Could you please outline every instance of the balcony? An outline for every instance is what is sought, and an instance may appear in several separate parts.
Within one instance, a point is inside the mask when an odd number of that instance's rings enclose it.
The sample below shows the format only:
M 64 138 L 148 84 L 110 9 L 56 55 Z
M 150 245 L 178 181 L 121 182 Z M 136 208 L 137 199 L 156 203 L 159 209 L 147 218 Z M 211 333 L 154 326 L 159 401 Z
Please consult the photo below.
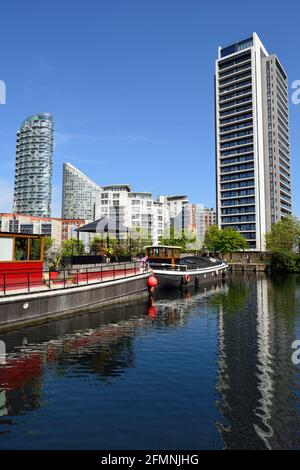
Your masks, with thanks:
M 246 80 L 247 79 L 252 79 L 251 68 L 249 70 L 250 73 L 246 73 L 248 72 L 239 75 L 233 76 L 232 80 L 231 81 L 227 79 L 222 81 L 223 80 L 219 80 L 219 84 L 218 86 L 219 90 L 219 94 L 225 87 L 228 87 L 236 84 Z

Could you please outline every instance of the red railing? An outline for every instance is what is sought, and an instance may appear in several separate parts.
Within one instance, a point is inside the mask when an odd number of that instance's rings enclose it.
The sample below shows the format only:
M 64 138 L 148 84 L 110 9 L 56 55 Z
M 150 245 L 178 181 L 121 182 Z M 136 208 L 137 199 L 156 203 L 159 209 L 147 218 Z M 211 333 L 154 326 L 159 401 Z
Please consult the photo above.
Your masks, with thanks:
M 149 269 L 147 264 L 138 261 L 132 262 L 111 264 L 100 266 L 96 266 L 92 268 L 73 268 L 55 271 L 47 270 L 40 271 L 36 270 L 25 271 L 21 269 L 17 271 L 0 272 L 0 295 L 23 294 L 33 292 L 45 291 L 45 288 L 49 289 L 57 289 L 68 288 L 76 286 L 92 284 L 136 275 L 144 272 Z

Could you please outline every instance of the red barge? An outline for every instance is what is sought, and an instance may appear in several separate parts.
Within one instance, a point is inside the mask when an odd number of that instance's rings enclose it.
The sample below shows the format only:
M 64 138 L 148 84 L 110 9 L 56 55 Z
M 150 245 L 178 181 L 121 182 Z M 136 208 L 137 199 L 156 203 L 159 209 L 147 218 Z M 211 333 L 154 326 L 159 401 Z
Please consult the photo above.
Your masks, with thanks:
M 0 232 L 0 291 L 5 292 L 11 289 L 20 289 L 28 287 L 28 285 L 43 286 L 43 267 L 44 245 L 44 237 L 39 235 L 15 234 L 8 232 Z
M 147 264 L 139 261 L 134 261 L 122 263 L 98 264 L 91 266 L 78 266 L 60 270 L 55 273 L 44 269 L 44 236 L 39 235 L 4 232 L 0 232 L 0 329 L 10 328 L 20 324 L 26 324 L 49 319 L 72 312 L 86 311 L 104 304 L 138 297 L 142 295 L 148 295 L 148 280 L 152 272 Z

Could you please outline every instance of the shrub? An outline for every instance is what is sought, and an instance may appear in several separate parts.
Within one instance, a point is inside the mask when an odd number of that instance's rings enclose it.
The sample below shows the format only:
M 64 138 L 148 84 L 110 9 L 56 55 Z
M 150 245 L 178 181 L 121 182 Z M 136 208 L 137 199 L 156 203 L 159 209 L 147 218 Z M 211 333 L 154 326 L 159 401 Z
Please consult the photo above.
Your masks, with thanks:
M 300 260 L 298 255 L 290 251 L 284 251 L 280 250 L 282 251 L 273 251 L 271 254 L 270 263 L 269 263 L 271 270 L 275 271 L 279 271 L 294 272 L 298 270 L 300 265 Z

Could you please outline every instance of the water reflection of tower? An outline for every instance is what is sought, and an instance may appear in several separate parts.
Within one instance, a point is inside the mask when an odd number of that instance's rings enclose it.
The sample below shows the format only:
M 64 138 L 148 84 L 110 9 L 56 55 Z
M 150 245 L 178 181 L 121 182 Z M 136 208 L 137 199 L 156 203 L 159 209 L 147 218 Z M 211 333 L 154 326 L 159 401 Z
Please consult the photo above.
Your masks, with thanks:
M 299 372 L 296 367 L 292 364 L 291 357 L 292 351 L 291 344 L 297 338 L 296 319 L 296 278 L 292 275 L 269 280 L 267 284 L 270 325 L 269 345 L 270 357 L 270 361 L 265 361 L 265 369 L 269 368 L 269 374 L 273 376 L 272 399 L 272 411 L 269 422 L 273 432 L 268 441 L 269 445 L 272 449 L 289 448 L 300 448 L 299 429 L 300 429 L 298 392 L 299 388 Z
M 261 396 L 258 401 L 256 409 L 256 414 L 261 418 L 261 423 L 254 424 L 255 429 L 257 434 L 265 444 L 266 448 L 271 449 L 270 440 L 274 433 L 271 423 L 272 417 L 272 402 L 274 395 L 274 388 L 272 350 L 272 321 L 268 303 L 268 282 L 266 278 L 257 279 L 257 338 L 258 352 L 257 357 L 258 361 L 257 365 L 258 371 L 258 389 Z
M 218 424 L 219 429 L 226 448 L 235 449 L 251 448 L 251 442 L 256 441 L 254 427 L 249 431 L 249 423 L 254 422 L 254 412 L 258 398 L 256 370 L 257 347 L 255 343 L 256 333 L 256 317 L 255 313 L 257 304 L 256 293 L 250 286 L 243 283 L 239 284 L 236 282 L 229 285 L 228 293 L 222 296 L 219 305 L 218 333 L 219 337 L 219 346 L 217 388 L 220 394 L 221 398 L 218 404 L 224 419 L 223 423 Z
M 233 449 L 256 449 L 298 447 L 297 432 L 299 428 L 294 391 L 295 387 L 295 373 L 291 364 L 291 343 L 295 335 L 295 311 L 294 304 L 295 292 L 292 288 L 287 292 L 286 285 L 274 286 L 273 282 L 264 278 L 255 277 L 247 283 L 230 285 L 227 297 L 223 297 L 219 305 L 219 348 L 217 388 L 220 394 L 219 407 L 223 416 L 222 422 L 218 425 L 225 447 Z M 287 298 L 283 305 L 282 298 Z

